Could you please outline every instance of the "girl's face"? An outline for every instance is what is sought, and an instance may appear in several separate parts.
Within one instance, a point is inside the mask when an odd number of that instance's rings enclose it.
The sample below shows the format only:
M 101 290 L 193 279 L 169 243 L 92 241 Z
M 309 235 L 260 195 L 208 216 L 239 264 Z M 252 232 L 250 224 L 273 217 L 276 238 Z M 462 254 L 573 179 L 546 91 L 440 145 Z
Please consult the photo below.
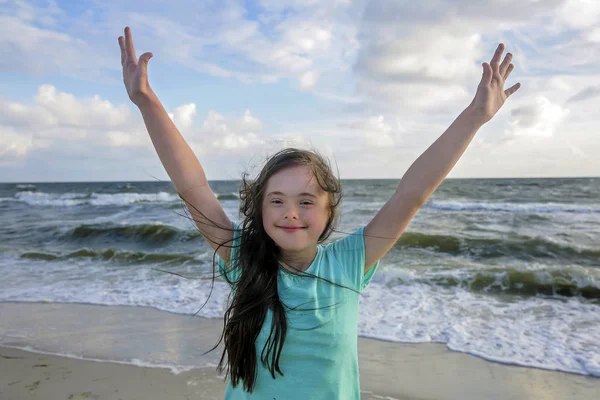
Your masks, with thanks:
M 309 167 L 304 165 L 286 168 L 273 175 L 268 180 L 262 207 L 263 225 L 266 232 L 282 250 L 291 252 L 312 251 L 317 244 L 319 237 L 325 229 L 329 215 L 328 194 L 320 188 Z M 284 229 L 291 226 L 297 229 Z

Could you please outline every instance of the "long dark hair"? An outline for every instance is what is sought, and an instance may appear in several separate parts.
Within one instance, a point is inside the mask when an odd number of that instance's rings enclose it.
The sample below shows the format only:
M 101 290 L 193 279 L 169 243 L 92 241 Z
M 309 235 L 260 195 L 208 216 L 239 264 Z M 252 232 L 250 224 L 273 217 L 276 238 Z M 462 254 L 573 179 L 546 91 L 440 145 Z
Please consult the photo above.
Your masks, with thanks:
M 232 283 L 227 275 L 223 276 L 233 288 L 228 306 L 224 316 L 224 329 L 218 342 L 209 352 L 217 348 L 220 343 L 224 341 L 224 349 L 217 369 L 230 375 L 231 383 L 234 387 L 242 381 L 245 390 L 250 392 L 254 390 L 257 372 L 257 355 L 255 343 L 270 308 L 273 315 L 270 334 L 260 355 L 260 361 L 270 372 L 274 379 L 276 373 L 283 375 L 279 362 L 287 331 L 286 306 L 279 297 L 277 286 L 277 280 L 281 250 L 263 228 L 262 205 L 268 180 L 271 176 L 286 168 L 302 165 L 308 166 L 321 189 L 328 194 L 329 217 L 325 227 L 318 239 L 319 244 L 329 237 L 339 222 L 338 206 L 342 198 L 341 183 L 324 157 L 315 150 L 307 150 L 292 148 L 286 148 L 271 156 L 255 179 L 250 181 L 246 172 L 242 176 L 242 184 L 240 190 L 240 214 L 244 216 L 240 228 L 241 238 L 236 263 L 231 262 L 231 268 L 239 268 L 238 280 Z M 220 243 L 213 256 L 213 284 L 215 273 L 215 258 L 218 249 L 228 243 Z M 196 211 L 210 221 L 197 208 Z M 223 229 L 232 229 L 218 225 Z M 225 357 L 228 363 L 224 366 Z M 337 286 L 341 285 L 329 282 Z

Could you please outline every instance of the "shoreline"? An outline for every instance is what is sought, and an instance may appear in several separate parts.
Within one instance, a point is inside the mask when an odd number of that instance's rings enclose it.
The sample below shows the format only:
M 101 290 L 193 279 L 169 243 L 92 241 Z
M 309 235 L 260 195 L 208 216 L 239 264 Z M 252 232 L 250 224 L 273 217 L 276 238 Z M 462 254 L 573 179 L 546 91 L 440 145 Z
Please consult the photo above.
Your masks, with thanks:
M 157 399 L 173 398 L 206 399 L 222 399 L 225 388 L 223 377 L 218 377 L 215 366 L 221 353 L 219 348 L 203 358 L 197 356 L 216 344 L 223 321 L 163 312 L 149 308 L 126 306 L 107 306 L 49 303 L 0 303 L 0 371 L 0 398 L 9 400 L 32 399 Z M 361 389 L 362 399 L 508 399 L 591 399 L 600 391 L 600 378 L 488 361 L 481 357 L 449 350 L 443 343 L 406 344 L 359 337 L 358 342 Z M 197 365 L 201 362 L 205 365 L 175 375 L 166 365 Z M 166 367 L 139 366 L 130 363 L 136 360 Z M 62 356 L 55 353 L 69 354 L 84 359 Z M 28 346 L 28 351 L 16 348 Z

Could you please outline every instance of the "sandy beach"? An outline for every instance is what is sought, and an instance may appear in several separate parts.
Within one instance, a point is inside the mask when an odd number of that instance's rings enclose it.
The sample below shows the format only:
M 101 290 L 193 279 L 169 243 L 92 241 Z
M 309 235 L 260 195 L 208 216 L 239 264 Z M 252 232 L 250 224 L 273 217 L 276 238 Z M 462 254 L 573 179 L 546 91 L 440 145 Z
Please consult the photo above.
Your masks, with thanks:
M 212 347 L 220 332 L 222 321 L 162 312 L 151 308 L 43 303 L 0 303 L 0 400 L 108 399 L 123 400 L 147 399 L 222 399 L 225 386 L 223 377 L 217 375 L 214 366 L 220 354 L 219 349 L 206 356 L 196 356 Z M 600 379 L 581 375 L 494 363 L 466 354 L 450 351 L 442 344 L 403 344 L 359 338 L 359 358 L 361 377 L 361 394 L 363 399 L 544 399 L 593 399 L 600 390 Z M 172 368 L 138 366 L 131 364 L 198 367 L 174 374 Z M 51 354 L 70 354 L 71 358 Z

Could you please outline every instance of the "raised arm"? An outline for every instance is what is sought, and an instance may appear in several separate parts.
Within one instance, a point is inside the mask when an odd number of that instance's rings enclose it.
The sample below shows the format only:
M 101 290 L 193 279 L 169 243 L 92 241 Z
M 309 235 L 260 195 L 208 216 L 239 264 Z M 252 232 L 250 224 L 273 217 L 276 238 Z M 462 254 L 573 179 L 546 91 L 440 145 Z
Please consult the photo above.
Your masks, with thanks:
M 504 91 L 504 83 L 514 67 L 511 63 L 512 55 L 508 53 L 501 65 L 500 60 L 505 46 L 501 43 L 498 47 L 489 64 L 483 63 L 483 74 L 474 99 L 449 127 L 411 166 L 402 178 L 393 196 L 381 209 L 365 228 L 365 273 L 390 250 L 420 208 L 442 182 L 460 158 L 481 126 L 493 118 L 509 96 L 519 89 L 519 83 Z
M 138 106 L 155 149 L 165 169 L 179 194 L 185 199 L 187 207 L 198 229 L 214 250 L 221 243 L 227 243 L 218 250 L 218 254 L 224 261 L 229 262 L 230 249 L 228 245 L 233 237 L 232 224 L 209 186 L 205 173 L 199 161 L 170 118 L 158 98 L 149 85 L 147 66 L 152 53 L 143 53 L 138 60 L 136 57 L 130 28 L 126 27 L 124 32 L 125 36 L 120 36 L 118 40 L 121 51 L 121 61 L 123 68 L 123 80 L 131 101 Z M 202 214 L 214 222 L 208 221 Z M 227 228 L 222 230 L 219 226 Z

